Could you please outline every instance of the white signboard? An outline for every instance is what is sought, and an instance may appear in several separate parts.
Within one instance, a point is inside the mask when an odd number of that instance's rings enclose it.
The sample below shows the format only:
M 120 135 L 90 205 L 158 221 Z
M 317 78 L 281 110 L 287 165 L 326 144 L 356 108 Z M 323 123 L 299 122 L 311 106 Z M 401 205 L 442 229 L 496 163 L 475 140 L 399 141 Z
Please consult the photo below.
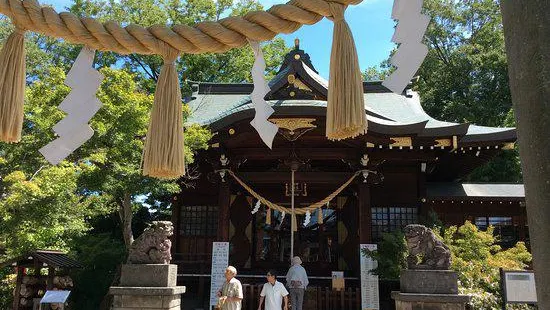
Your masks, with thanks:
M 67 300 L 70 294 L 70 291 L 65 290 L 51 291 L 48 290 L 40 301 L 41 304 L 57 303 L 64 304 Z
M 505 279 L 504 283 L 505 287 L 506 302 L 515 303 L 537 303 L 537 298 L 535 284 L 535 278 L 533 272 L 524 272 L 504 271 Z
M 224 272 L 228 265 L 229 255 L 229 242 L 213 242 L 212 249 L 212 256 L 211 279 L 210 306 L 210 309 L 217 304 L 218 300 L 217 293 L 223 284 L 225 280 Z
M 377 250 L 377 244 L 360 244 L 360 259 L 361 281 L 361 310 L 379 310 L 379 297 L 378 276 L 371 273 L 370 270 L 377 268 L 377 261 L 368 256 L 362 254 L 365 248 L 371 251 Z

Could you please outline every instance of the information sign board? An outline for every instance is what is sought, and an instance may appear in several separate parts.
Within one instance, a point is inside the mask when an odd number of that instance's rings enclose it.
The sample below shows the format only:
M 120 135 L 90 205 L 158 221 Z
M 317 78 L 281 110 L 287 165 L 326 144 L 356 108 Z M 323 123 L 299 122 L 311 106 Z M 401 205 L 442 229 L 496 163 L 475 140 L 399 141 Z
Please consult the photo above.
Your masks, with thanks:
M 225 280 L 224 272 L 228 265 L 229 257 L 229 242 L 213 242 L 212 249 L 211 281 L 210 304 L 210 309 L 217 304 L 218 300 L 217 293 L 223 284 Z
M 373 251 L 377 249 L 377 244 L 360 244 L 360 260 L 361 282 L 361 310 L 379 310 L 379 289 L 378 276 L 373 274 L 371 271 L 377 267 L 377 261 L 368 256 L 363 254 L 365 248 L 369 250 L 369 251 Z
M 536 292 L 534 272 L 532 271 L 501 271 L 501 274 L 504 281 L 503 282 L 504 295 L 507 303 L 537 303 L 537 296 Z

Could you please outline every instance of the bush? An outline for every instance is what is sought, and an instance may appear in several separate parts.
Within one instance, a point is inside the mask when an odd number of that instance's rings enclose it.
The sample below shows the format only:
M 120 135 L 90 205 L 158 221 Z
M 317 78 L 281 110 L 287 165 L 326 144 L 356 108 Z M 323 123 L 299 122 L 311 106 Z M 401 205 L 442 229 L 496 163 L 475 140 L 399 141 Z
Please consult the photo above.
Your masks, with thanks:
M 381 241 L 378 243 L 378 247 L 376 251 L 370 251 L 365 248 L 361 254 L 369 256 L 378 261 L 378 267 L 372 271 L 377 275 L 382 279 L 387 280 L 395 280 L 399 279 L 401 270 L 407 267 L 406 259 L 407 249 L 405 239 L 403 233 L 399 230 L 389 233 L 383 233 Z

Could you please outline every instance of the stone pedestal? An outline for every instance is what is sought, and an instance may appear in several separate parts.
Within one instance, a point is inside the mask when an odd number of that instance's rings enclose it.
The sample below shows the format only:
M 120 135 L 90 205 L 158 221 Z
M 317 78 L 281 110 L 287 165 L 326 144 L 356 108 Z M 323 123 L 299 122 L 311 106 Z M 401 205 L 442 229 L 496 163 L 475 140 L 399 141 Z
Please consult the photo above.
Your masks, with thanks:
M 408 293 L 394 292 L 390 293 L 393 300 L 394 298 L 396 305 L 396 310 L 464 310 L 466 303 L 470 301 L 470 296 L 466 295 L 446 294 L 430 294 Z
M 467 295 L 458 295 L 458 280 L 456 272 L 448 270 L 402 270 L 400 278 L 400 291 L 391 293 L 392 298 L 396 303 L 396 310 L 464 310 L 471 297 Z
M 120 286 L 110 288 L 109 294 L 113 295 L 113 310 L 181 310 L 181 294 L 185 293 L 185 286 L 176 286 L 177 274 L 177 266 L 166 264 L 136 264 L 134 265 L 123 265 L 121 271 Z

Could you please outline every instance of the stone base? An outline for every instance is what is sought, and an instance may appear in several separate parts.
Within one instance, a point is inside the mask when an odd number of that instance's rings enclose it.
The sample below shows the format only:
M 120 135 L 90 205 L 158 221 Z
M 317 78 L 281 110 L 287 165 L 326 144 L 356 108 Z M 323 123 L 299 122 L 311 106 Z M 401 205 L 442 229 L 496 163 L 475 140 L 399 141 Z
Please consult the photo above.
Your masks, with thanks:
M 449 270 L 412 270 L 402 270 L 400 276 L 400 292 L 405 293 L 432 294 L 458 294 L 458 278 L 456 272 Z
M 445 294 L 418 294 L 397 292 L 395 291 L 391 293 L 391 297 L 395 300 L 396 310 L 464 310 L 467 303 L 470 301 L 471 297 L 467 295 Z
M 155 287 L 110 287 L 109 294 L 114 295 L 113 306 L 113 310 L 181 310 L 181 296 L 179 296 L 185 292 L 185 287 L 181 286 L 176 287 L 163 288 Z
M 177 276 L 177 265 L 171 264 L 126 264 L 122 266 L 121 271 L 120 286 L 127 287 L 171 287 L 176 286 Z
M 166 264 L 130 264 L 122 266 L 121 273 L 120 286 L 114 287 L 110 287 L 109 294 L 113 296 L 113 310 L 181 310 L 181 294 L 185 293 L 185 287 L 181 286 L 176 286 L 177 274 L 177 266 Z

